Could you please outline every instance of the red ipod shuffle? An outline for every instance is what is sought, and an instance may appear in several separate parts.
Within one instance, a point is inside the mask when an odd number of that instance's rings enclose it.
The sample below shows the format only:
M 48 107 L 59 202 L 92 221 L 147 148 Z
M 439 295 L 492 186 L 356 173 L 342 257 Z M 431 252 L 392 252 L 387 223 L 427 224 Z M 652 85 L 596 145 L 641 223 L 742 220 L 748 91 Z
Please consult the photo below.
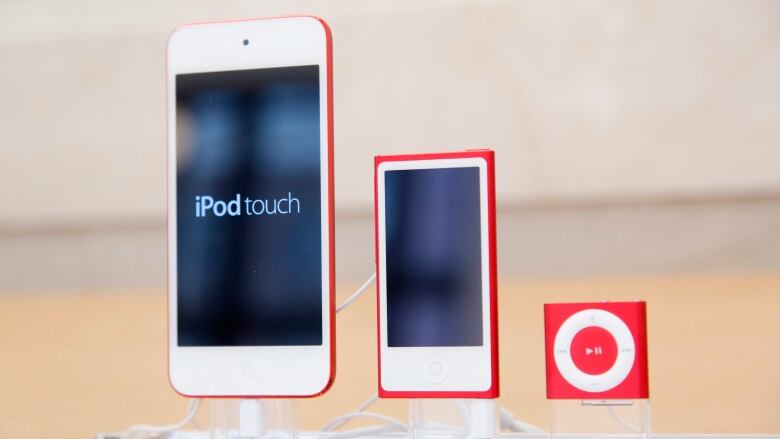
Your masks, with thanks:
M 646 303 L 642 301 L 630 302 L 564 303 L 544 305 L 547 394 L 547 399 L 644 399 L 649 398 L 646 323 Z

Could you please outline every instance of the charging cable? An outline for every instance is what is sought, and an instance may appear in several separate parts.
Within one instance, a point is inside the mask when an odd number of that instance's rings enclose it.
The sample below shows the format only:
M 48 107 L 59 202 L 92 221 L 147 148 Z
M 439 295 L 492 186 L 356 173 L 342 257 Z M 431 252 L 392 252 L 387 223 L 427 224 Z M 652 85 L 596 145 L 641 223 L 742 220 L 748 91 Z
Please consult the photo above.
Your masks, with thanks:
M 156 425 L 138 424 L 130 426 L 126 431 L 119 436 L 123 439 L 131 439 L 139 434 L 159 434 L 173 432 L 185 426 L 191 422 L 198 412 L 201 404 L 201 399 L 190 400 L 185 417 L 178 422 L 166 425 Z M 99 439 L 103 439 L 108 438 L 102 434 L 98 434 L 96 438 Z
M 617 423 L 630 432 L 635 433 L 640 433 L 640 429 L 630 424 L 619 416 L 614 410 L 612 406 L 608 405 L 606 407 L 610 415 Z
M 340 304 L 336 308 L 337 313 L 345 309 L 349 306 L 363 294 L 371 284 L 375 281 L 376 277 L 376 272 L 374 272 L 356 291 Z
M 369 407 L 378 401 L 378 395 L 374 394 L 359 406 L 353 412 L 342 415 L 335 418 L 330 421 L 322 428 L 322 432 L 329 433 L 339 429 L 352 420 L 359 418 L 370 418 L 385 421 L 383 425 L 360 428 L 339 432 L 332 435 L 328 435 L 328 439 L 336 438 L 340 439 L 358 436 L 364 436 L 381 435 L 382 433 L 401 432 L 405 432 L 409 429 L 406 424 L 395 418 L 386 415 L 373 412 L 365 412 Z
M 610 415 L 614 421 L 627 430 L 632 433 L 643 433 L 642 428 L 633 425 L 627 421 L 622 418 L 614 409 L 612 405 L 607 405 L 606 407 Z M 644 412 L 645 419 L 644 423 L 648 429 L 645 433 L 650 434 L 651 432 L 649 429 L 652 424 L 651 419 L 651 413 L 649 405 L 646 405 Z
M 374 426 L 358 428 L 334 433 L 326 433 L 322 438 L 331 439 L 346 439 L 360 437 L 367 438 L 380 436 L 386 433 L 395 433 L 397 439 L 399 430 L 383 425 Z M 405 428 L 402 432 L 406 432 Z
M 325 431 L 331 431 L 336 430 L 344 425 L 353 419 L 358 416 L 346 418 L 344 417 L 353 414 L 357 414 L 362 413 L 366 410 L 378 400 L 378 395 L 375 393 L 355 410 L 349 414 L 340 417 L 332 420 L 328 422 L 322 430 Z
M 389 426 L 405 431 L 407 428 L 406 424 L 390 416 L 374 412 L 364 412 L 359 412 L 351 413 L 336 417 L 323 428 L 323 431 L 331 431 L 335 429 L 334 425 L 342 425 L 348 421 L 357 418 L 369 418 L 384 421 Z
M 501 429 L 521 433 L 529 433 L 542 434 L 546 432 L 544 430 L 531 424 L 515 419 L 514 414 L 504 407 L 500 407 L 499 413 L 500 425 Z

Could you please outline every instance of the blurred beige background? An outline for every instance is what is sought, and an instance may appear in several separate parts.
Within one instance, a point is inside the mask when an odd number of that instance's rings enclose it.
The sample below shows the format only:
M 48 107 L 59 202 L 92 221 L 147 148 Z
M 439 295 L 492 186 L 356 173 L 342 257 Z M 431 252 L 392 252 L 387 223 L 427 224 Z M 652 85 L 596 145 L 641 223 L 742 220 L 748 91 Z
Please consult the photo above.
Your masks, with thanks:
M 0 362 L 0 370 L 19 395 L 46 393 L 46 385 L 26 387 L 28 360 L 38 358 L 45 370 L 80 371 L 86 379 L 56 395 L 62 404 L 83 389 L 85 418 L 68 418 L 45 432 L 67 431 L 69 438 L 138 421 L 165 422 L 146 415 L 165 413 L 175 418 L 184 405 L 164 385 L 160 359 L 164 359 L 162 302 L 165 274 L 165 191 L 164 61 L 167 35 L 177 25 L 192 21 L 303 13 L 324 16 L 334 32 L 337 240 L 337 273 L 342 295 L 373 272 L 371 175 L 373 154 L 492 147 L 497 151 L 500 275 L 511 305 L 503 307 L 504 350 L 519 374 L 504 373 L 508 391 L 536 423 L 544 423 L 539 342 L 523 357 L 519 343 L 540 332 L 539 305 L 545 301 L 629 297 L 653 298 L 657 304 L 651 367 L 653 387 L 667 390 L 660 431 L 780 432 L 780 348 L 773 337 L 780 329 L 773 317 L 780 309 L 780 3 L 776 1 L 497 1 L 493 0 L 218 2 L 199 1 L 73 2 L 2 0 L 0 4 L 0 311 L 0 340 L 16 360 Z M 357 405 L 372 390 L 371 369 L 342 376 L 330 398 L 341 411 Z M 8 396 L 1 396 L 0 433 L 24 431 L 35 405 L 21 411 Z M 82 367 L 88 357 L 90 363 L 124 364 L 119 371 L 134 371 L 127 358 L 148 358 L 139 376 L 100 370 L 100 382 L 87 389 L 96 370 Z M 695 377 L 679 375 L 678 366 L 703 358 L 711 362 Z M 359 354 L 372 346 L 349 349 L 340 364 L 373 364 Z M 341 325 L 343 335 L 363 331 L 367 323 L 360 319 Z M 54 352 L 35 342 L 35 334 L 68 349 Z M 674 401 L 705 409 L 692 419 Z M 685 344 L 677 337 L 688 330 L 699 336 Z M 744 386 L 721 393 L 724 383 L 747 382 Z M 740 328 L 738 332 L 722 332 L 718 322 Z M 51 319 L 72 329 L 61 334 Z M 343 376 L 362 376 L 352 386 Z M 697 354 L 697 342 L 711 350 Z M 128 395 L 105 396 L 114 389 Z
M 370 247 L 360 244 L 369 236 L 372 158 L 377 153 L 448 150 L 487 145 L 497 150 L 499 207 L 502 215 L 502 272 L 524 274 L 651 272 L 672 270 L 777 268 L 780 263 L 780 7 L 776 1 L 546 2 L 504 1 L 158 2 L 8 1 L 0 3 L 0 50 L 5 66 L 0 73 L 0 131 L 3 135 L 0 151 L 0 248 L 2 288 L 58 289 L 63 286 L 159 285 L 164 276 L 164 128 L 163 79 L 166 36 L 176 25 L 196 20 L 273 15 L 302 11 L 324 15 L 334 30 L 336 168 L 340 275 L 356 281 L 371 271 Z

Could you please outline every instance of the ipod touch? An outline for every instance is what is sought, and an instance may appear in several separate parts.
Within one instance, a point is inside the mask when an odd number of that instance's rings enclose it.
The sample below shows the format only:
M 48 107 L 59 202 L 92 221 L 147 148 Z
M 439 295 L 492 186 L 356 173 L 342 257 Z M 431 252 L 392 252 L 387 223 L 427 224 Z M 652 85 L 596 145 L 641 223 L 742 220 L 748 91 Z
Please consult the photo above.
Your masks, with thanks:
M 167 77 L 168 143 L 168 247 L 169 379 L 175 391 L 188 396 L 278 396 L 293 397 L 312 396 L 325 392 L 334 378 L 334 310 L 331 57 L 331 33 L 322 19 L 306 16 L 288 17 L 186 25 L 173 32 L 168 43 Z

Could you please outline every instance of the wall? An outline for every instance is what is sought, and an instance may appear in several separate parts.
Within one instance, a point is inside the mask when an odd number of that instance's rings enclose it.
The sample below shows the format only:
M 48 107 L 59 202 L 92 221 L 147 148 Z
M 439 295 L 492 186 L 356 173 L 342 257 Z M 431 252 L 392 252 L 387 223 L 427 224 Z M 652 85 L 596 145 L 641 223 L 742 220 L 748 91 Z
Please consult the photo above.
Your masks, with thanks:
M 680 207 L 726 203 L 727 222 L 754 224 L 753 218 L 770 218 L 757 236 L 774 236 L 780 189 L 780 4 L 771 1 L 589 2 L 478 1 L 374 2 L 357 1 L 265 3 L 154 2 L 108 3 L 13 1 L 0 3 L 0 93 L 0 164 L 0 254 L 13 268 L 0 269 L 8 287 L 40 285 L 28 278 L 45 263 L 66 277 L 52 275 L 45 284 L 61 285 L 71 275 L 82 285 L 161 283 L 164 252 L 164 62 L 166 37 L 174 25 L 195 20 L 258 16 L 307 11 L 324 16 L 333 27 L 335 50 L 337 210 L 341 219 L 370 234 L 371 159 L 374 154 L 487 146 L 497 149 L 499 203 L 503 217 L 522 221 L 526 212 L 570 211 L 571 224 L 596 205 L 628 209 L 649 203 L 675 217 Z M 715 233 L 705 242 L 689 242 L 690 251 L 724 244 Z M 774 253 L 763 249 L 757 267 L 779 267 Z M 542 270 L 518 271 L 547 274 L 571 272 L 553 263 Z M 347 228 L 342 234 L 347 245 L 366 239 Z M 636 259 L 628 271 L 663 268 Z M 137 261 L 134 268 L 115 268 L 105 260 Z M 360 272 L 358 259 L 346 258 L 347 273 Z M 744 203 L 759 209 L 745 217 Z M 619 262 L 629 253 L 619 252 L 609 256 Z

